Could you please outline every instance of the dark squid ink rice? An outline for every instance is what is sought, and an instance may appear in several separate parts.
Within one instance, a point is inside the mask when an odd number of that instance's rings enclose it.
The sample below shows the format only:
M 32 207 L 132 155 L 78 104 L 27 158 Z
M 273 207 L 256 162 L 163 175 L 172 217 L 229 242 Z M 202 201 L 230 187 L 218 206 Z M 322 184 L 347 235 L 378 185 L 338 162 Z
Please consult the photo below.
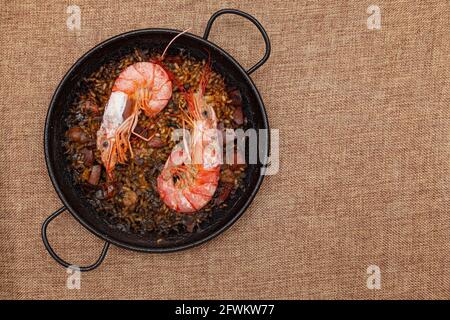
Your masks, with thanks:
M 108 180 L 96 142 L 96 135 L 101 123 L 104 110 L 110 96 L 115 79 L 127 66 L 156 57 L 145 51 L 136 49 L 119 60 L 106 63 L 79 85 L 79 92 L 70 107 L 69 114 L 65 120 L 68 128 L 63 142 L 69 164 L 69 169 L 75 184 L 80 186 L 85 197 L 99 215 L 121 230 L 143 234 L 150 232 L 157 233 L 160 237 L 169 234 L 187 232 L 195 232 L 201 229 L 203 223 L 207 222 L 213 208 L 227 206 L 227 202 L 240 191 L 247 166 L 235 164 L 221 164 L 219 184 L 213 197 L 205 207 L 192 214 L 183 214 L 170 209 L 160 198 L 157 188 L 157 178 L 176 143 L 170 139 L 174 129 L 182 128 L 181 113 L 179 106 L 185 103 L 178 87 L 173 85 L 172 97 L 165 108 L 153 118 L 148 118 L 144 113 L 140 113 L 135 130 L 142 136 L 147 137 L 154 136 L 148 142 L 135 136 L 130 139 L 134 157 L 123 164 L 116 163 L 113 173 L 114 180 Z M 217 117 L 219 129 L 231 129 L 244 128 L 245 124 L 240 93 L 237 89 L 227 87 L 224 78 L 213 70 L 206 88 L 205 96 L 208 103 L 212 104 Z M 178 82 L 183 84 L 185 89 L 198 88 L 203 68 L 206 62 L 197 60 L 187 55 L 181 54 L 164 57 L 162 64 L 172 72 Z

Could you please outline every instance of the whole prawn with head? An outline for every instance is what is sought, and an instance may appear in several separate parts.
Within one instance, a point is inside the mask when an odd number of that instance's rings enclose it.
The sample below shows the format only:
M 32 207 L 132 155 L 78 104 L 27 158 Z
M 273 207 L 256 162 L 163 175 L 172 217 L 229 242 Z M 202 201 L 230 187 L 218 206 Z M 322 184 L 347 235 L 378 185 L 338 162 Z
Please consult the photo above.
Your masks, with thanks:
M 217 129 L 217 120 L 215 112 L 212 106 L 207 104 L 204 96 L 210 73 L 210 66 L 208 62 L 203 72 L 199 87 L 197 92 L 190 91 L 183 93 L 189 110 L 184 112 L 183 121 L 191 128 L 191 134 L 189 138 L 184 135 L 182 143 L 175 146 L 157 180 L 157 189 L 161 198 L 168 207 L 178 212 L 187 213 L 192 213 L 201 209 L 212 199 L 218 185 L 222 155 L 220 133 Z
M 173 38 L 169 43 L 158 61 L 134 63 L 123 70 L 115 81 L 112 90 L 111 94 L 104 111 L 102 122 L 100 128 L 97 132 L 97 147 L 101 153 L 101 158 L 107 173 L 108 179 L 113 179 L 112 173 L 116 163 L 125 163 L 127 160 L 127 151 L 129 150 L 132 158 L 133 153 L 129 138 L 133 134 L 146 141 L 150 140 L 152 136 L 146 138 L 138 134 L 134 130 L 138 122 L 138 118 L 142 109 L 147 117 L 153 117 L 159 113 L 168 103 L 172 95 L 172 83 L 168 74 L 161 64 L 169 47 L 175 39 L 189 30 L 188 28 Z

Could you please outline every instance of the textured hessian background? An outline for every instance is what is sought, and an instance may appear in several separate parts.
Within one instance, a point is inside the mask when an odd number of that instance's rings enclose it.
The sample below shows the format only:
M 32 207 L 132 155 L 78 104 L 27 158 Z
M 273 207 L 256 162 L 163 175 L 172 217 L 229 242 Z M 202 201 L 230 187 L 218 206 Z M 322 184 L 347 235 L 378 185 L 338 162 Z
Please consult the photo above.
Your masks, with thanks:
M 450 254 L 449 180 L 450 176 L 449 11 L 448 1 L 180 1 L 112 1 L 107 4 L 96 1 L 47 1 L 27 0 L 8 3 L 2 0 L 0 15 L 1 76 L 0 93 L 0 297 L 7 298 L 409 298 L 450 298 Z M 98 270 L 82 275 L 81 290 L 66 290 L 66 272 L 54 262 L 44 249 L 40 237 L 40 226 L 45 217 L 61 205 L 48 177 L 43 156 L 43 125 L 51 95 L 68 68 L 85 52 L 99 42 L 119 33 L 145 27 L 193 28 L 191 32 L 201 35 L 211 14 L 224 6 L 241 9 L 257 17 L 269 33 L 274 48 L 270 60 L 252 76 L 264 99 L 272 127 L 280 129 L 281 164 L 279 174 L 267 178 L 250 209 L 231 229 L 209 243 L 187 251 L 165 255 L 141 254 L 113 247 L 104 263 Z M 239 17 L 223 16 L 214 25 L 210 38 L 249 68 L 263 54 L 263 44 L 256 28 Z M 69 214 L 64 214 L 50 226 L 50 240 L 61 255 L 73 263 L 86 264 L 96 259 L 103 243 L 86 231 Z M 66 27 L 66 7 L 72 3 L 81 7 L 81 31 L 71 32 Z M 368 290 L 366 286 L 366 267 L 372 264 L 379 265 L 382 275 L 382 290 Z M 372 4 L 381 6 L 382 30 L 367 30 L 367 7 Z

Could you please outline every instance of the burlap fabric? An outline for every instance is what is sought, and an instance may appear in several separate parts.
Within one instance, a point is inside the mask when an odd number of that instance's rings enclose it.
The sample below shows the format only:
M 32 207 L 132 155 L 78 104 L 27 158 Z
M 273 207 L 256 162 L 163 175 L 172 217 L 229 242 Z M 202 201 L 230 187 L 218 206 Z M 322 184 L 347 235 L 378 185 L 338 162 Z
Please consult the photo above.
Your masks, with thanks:
M 43 1 L 31 0 L 10 2 L 3 0 L 1 5 L 0 164 L 0 298 L 143 298 L 147 299 L 180 298 L 450 298 L 450 226 L 449 203 L 450 154 L 449 67 L 449 9 L 447 1 L 380 1 L 382 30 L 367 30 L 368 1 L 256 1 L 252 2 L 234 1 L 117 1 L 106 3 L 95 1 Z M 79 56 L 99 42 L 121 32 L 146 27 L 193 28 L 192 33 L 201 34 L 211 14 L 222 7 L 234 7 L 250 13 L 259 19 L 269 33 L 273 46 L 271 59 L 252 76 L 264 99 L 272 127 L 280 129 L 280 173 L 267 178 L 249 210 L 231 229 L 209 243 L 187 251 L 165 255 L 141 254 L 113 247 L 103 265 L 95 271 L 81 275 L 81 290 L 67 290 L 66 285 L 67 272 L 50 258 L 40 241 L 40 226 L 45 217 L 61 205 L 48 177 L 43 154 L 43 125 L 51 95 L 65 72 Z M 263 54 L 263 43 L 256 29 L 242 18 L 228 16 L 219 18 L 211 34 L 211 40 L 223 47 L 248 68 Z M 60 255 L 74 263 L 86 264 L 96 259 L 103 244 L 65 213 L 50 225 L 50 240 Z M 76 3 L 81 9 L 81 31 L 68 31 L 66 7 Z M 381 290 L 368 290 L 366 268 L 373 264 L 381 268 Z

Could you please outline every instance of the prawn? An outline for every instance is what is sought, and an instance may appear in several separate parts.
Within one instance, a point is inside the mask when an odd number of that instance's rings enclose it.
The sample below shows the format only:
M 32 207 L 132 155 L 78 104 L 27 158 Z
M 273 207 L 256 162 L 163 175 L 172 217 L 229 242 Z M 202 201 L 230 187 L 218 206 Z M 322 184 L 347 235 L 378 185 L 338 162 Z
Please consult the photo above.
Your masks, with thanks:
M 183 93 L 188 106 L 188 111 L 183 110 L 183 128 L 186 121 L 192 128 L 192 134 L 189 139 L 183 134 L 183 144 L 176 144 L 157 179 L 157 189 L 161 198 L 167 206 L 178 212 L 187 213 L 192 213 L 201 209 L 211 200 L 217 188 L 219 178 L 222 153 L 217 127 L 217 119 L 213 107 L 207 104 L 204 95 L 210 72 L 210 67 L 209 63 L 205 66 L 200 83 L 200 89 L 195 93 L 191 91 Z
M 131 65 L 124 69 L 115 80 L 110 97 L 105 108 L 100 128 L 97 132 L 97 149 L 99 149 L 101 154 L 101 159 L 106 169 L 108 177 L 112 179 L 112 172 L 117 162 L 124 163 L 127 161 L 127 151 L 129 150 L 132 158 L 133 154 L 130 142 L 130 137 L 133 134 L 148 142 L 153 136 L 146 138 L 140 135 L 134 131 L 138 122 L 138 118 L 142 109 L 147 117 L 154 117 L 167 105 L 172 95 L 172 84 L 169 74 L 159 63 L 163 60 L 167 50 L 174 40 L 189 30 L 189 28 L 174 37 L 169 43 L 158 61 L 146 62 L 138 62 Z

